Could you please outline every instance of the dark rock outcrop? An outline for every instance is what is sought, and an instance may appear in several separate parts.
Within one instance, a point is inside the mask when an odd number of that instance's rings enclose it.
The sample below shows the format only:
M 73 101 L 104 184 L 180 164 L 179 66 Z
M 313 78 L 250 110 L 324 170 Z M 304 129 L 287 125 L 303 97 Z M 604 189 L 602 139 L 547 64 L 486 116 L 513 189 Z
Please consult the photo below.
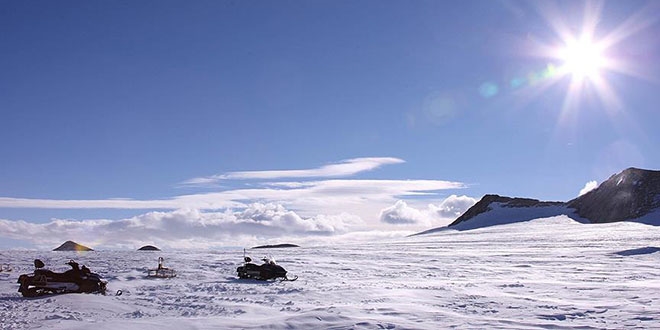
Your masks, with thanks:
M 660 171 L 656 171 L 633 168 L 629 168 L 619 173 L 614 175 L 599 185 L 599 187 L 567 203 L 568 207 L 573 208 L 579 216 L 588 219 L 593 223 L 605 223 L 629 220 L 639 218 L 660 207 Z
M 290 244 L 286 243 L 286 244 L 267 245 L 252 247 L 252 249 L 258 249 L 275 248 L 288 248 L 299 247 L 299 246 L 294 244 Z
M 515 198 L 496 195 L 484 195 L 484 197 L 448 226 L 444 227 L 435 228 L 415 234 L 413 235 L 422 235 L 448 229 L 465 230 L 528 221 L 539 218 L 551 217 L 563 214 L 574 214 L 572 210 L 566 208 L 565 203 L 561 202 L 549 202 L 526 198 Z
M 53 250 L 54 251 L 92 251 L 94 250 L 90 248 L 72 241 L 67 241 L 61 245 Z
M 150 245 L 145 245 L 138 249 L 138 251 L 161 251 L 160 249 L 154 246 Z
M 426 234 L 447 229 L 453 229 L 464 230 L 509 223 L 526 221 L 538 218 L 565 215 L 582 222 L 601 223 L 624 221 L 635 221 L 660 226 L 660 171 L 646 170 L 634 168 L 628 168 L 620 173 L 613 175 L 593 190 L 579 197 L 567 202 L 547 202 L 525 198 L 513 198 L 490 194 L 485 196 L 454 221 L 446 227 L 434 228 L 414 235 Z
M 493 194 L 486 195 L 479 201 L 448 226 L 454 226 L 473 218 L 478 215 L 492 210 L 492 203 L 500 203 L 501 207 L 515 208 L 534 207 L 557 206 L 561 206 L 565 204 L 562 202 L 547 202 L 534 199 L 524 198 L 512 198 Z

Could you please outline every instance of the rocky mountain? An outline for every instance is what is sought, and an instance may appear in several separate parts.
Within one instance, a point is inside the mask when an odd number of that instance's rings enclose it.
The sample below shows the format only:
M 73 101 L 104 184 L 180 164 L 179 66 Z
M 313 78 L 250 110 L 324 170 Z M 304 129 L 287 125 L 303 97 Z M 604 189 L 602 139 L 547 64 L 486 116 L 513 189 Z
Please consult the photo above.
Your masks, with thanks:
M 572 208 L 579 216 L 587 219 L 594 223 L 603 223 L 630 220 L 644 217 L 660 207 L 660 171 L 656 171 L 633 168 L 629 168 L 619 173 L 614 175 L 604 182 L 597 188 L 567 203 L 568 207 Z
M 635 221 L 660 226 L 660 171 L 647 170 L 634 168 L 629 168 L 619 173 L 614 175 L 605 181 L 597 188 L 579 197 L 567 202 L 548 202 L 525 198 L 514 198 L 490 194 L 485 196 L 448 226 L 431 229 L 417 234 L 425 234 L 448 229 L 464 230 L 516 222 L 528 221 L 533 219 L 563 215 L 569 216 L 577 221 L 591 223 L 601 223 L 621 221 Z
M 575 213 L 571 210 L 567 209 L 566 204 L 562 202 L 549 202 L 526 198 L 515 198 L 496 195 L 486 195 L 447 227 L 440 227 L 421 232 L 415 235 L 427 234 L 446 229 L 466 230 L 498 225 L 527 221 L 539 218 L 550 217 L 562 214 L 570 214 Z
M 161 251 L 160 249 L 154 246 L 150 245 L 146 245 L 139 248 L 138 251 Z
M 497 203 L 500 207 L 512 209 L 523 208 L 532 208 L 561 207 L 565 206 L 563 202 L 547 202 L 534 199 L 524 198 L 514 198 L 496 195 L 485 195 L 484 197 L 448 226 L 455 226 L 471 219 L 478 215 L 486 212 L 493 211 L 493 203 Z
M 94 250 L 90 248 L 72 241 L 67 241 L 61 245 L 53 250 L 54 251 L 92 251 Z

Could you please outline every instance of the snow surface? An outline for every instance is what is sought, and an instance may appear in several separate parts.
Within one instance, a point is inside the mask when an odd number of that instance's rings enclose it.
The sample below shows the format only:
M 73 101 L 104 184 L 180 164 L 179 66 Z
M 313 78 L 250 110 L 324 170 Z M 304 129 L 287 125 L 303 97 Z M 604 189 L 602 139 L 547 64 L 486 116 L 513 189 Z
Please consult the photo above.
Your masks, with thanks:
M 651 225 L 660 226 L 660 208 L 656 208 L 656 209 L 649 213 L 641 217 L 635 219 L 629 220 L 632 221 Z M 660 195 L 657 196 L 660 197 Z
M 657 327 L 660 322 L 660 228 L 639 223 L 581 224 L 564 215 L 531 221 L 463 231 L 448 230 L 426 235 L 384 242 L 251 251 L 254 259 L 270 253 L 292 274 L 300 275 L 296 282 L 262 282 L 236 279 L 235 271 L 242 258 L 242 249 L 208 252 L 191 251 L 177 252 L 117 251 L 69 252 L 0 251 L 0 263 L 12 264 L 14 271 L 0 273 L 0 329 L 7 329 L 212 329 L 234 328 L 311 329 L 434 329 L 455 327 L 463 329 L 542 328 L 620 329 Z M 52 270 L 65 271 L 65 262 L 73 258 L 109 280 L 109 294 L 72 294 L 25 299 L 18 294 L 16 281 L 19 274 L 31 271 L 33 258 L 41 258 Z M 147 279 L 147 269 L 156 267 L 159 255 L 165 257 L 165 266 L 177 269 L 178 277 L 170 279 Z M 117 290 L 123 290 L 121 297 L 110 294 Z

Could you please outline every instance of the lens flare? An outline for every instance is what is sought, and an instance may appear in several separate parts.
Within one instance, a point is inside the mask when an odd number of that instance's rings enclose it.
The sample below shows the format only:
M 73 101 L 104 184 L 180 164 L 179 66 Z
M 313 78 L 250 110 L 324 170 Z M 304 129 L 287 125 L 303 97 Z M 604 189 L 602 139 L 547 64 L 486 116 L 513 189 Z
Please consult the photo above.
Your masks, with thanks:
M 498 85 L 492 82 L 484 82 L 479 88 L 479 92 L 481 96 L 485 98 L 489 98 L 493 97 L 497 95 L 499 91 L 499 89 Z

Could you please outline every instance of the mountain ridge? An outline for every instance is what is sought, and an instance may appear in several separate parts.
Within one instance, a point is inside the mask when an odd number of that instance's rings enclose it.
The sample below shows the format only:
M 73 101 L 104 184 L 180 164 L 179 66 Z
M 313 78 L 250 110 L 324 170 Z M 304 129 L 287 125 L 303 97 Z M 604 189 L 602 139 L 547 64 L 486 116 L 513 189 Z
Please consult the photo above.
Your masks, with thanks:
M 660 171 L 639 169 L 632 167 L 613 175 L 594 189 L 572 200 L 567 202 L 567 206 L 576 210 L 577 214 L 584 218 L 588 219 L 593 223 L 601 223 L 623 221 L 639 218 L 660 207 Z
M 566 202 L 544 201 L 529 198 L 501 196 L 494 194 L 487 194 L 454 221 L 447 226 L 433 228 L 413 235 L 421 235 L 447 229 L 465 230 L 510 223 L 527 221 L 538 218 L 565 215 L 579 222 L 594 223 L 603 223 L 625 221 L 636 221 L 648 224 L 660 226 L 660 171 L 642 169 L 631 167 L 613 175 L 594 189 L 578 197 Z

